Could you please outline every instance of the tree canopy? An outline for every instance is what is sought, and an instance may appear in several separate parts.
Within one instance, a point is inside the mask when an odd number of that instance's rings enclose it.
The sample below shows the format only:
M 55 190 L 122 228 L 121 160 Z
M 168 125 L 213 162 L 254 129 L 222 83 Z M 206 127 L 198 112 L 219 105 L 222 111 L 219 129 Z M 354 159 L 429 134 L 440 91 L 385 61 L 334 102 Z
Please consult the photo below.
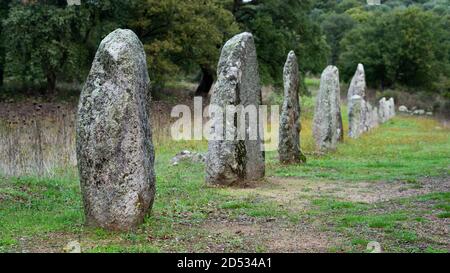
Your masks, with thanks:
M 223 8 L 218 1 L 212 0 L 197 1 L 193 0 L 180 1 L 174 0 L 161 1 L 157 0 L 147 0 L 136 3 L 136 16 L 130 22 L 130 27 L 134 29 L 143 42 L 147 53 L 150 75 L 157 84 L 161 84 L 175 74 L 200 69 L 203 73 L 210 76 L 215 73 L 215 67 L 217 63 L 221 47 L 226 40 L 240 31 L 231 12 Z
M 57 92 L 56 82 L 83 82 L 101 39 L 116 28 L 129 28 L 137 33 L 144 45 L 147 55 L 149 72 L 155 89 L 161 89 L 167 81 L 183 78 L 200 80 L 196 95 L 206 95 L 214 80 L 216 67 L 221 48 L 227 39 L 239 32 L 248 31 L 254 35 L 263 83 L 281 85 L 283 64 L 289 51 L 294 50 L 298 56 L 301 73 L 319 74 L 327 64 L 337 64 L 343 72 L 343 79 L 347 81 L 353 73 L 357 63 L 365 63 L 369 85 L 383 87 L 397 84 L 425 88 L 434 91 L 449 90 L 450 42 L 450 0 L 399 0 L 383 1 L 381 6 L 369 6 L 365 0 L 210 0 L 122 0 L 82 0 L 79 6 L 68 6 L 66 0 L 2 0 L 0 4 L 0 87 L 4 82 L 35 86 L 44 85 L 49 93 Z
M 343 71 L 344 78 L 349 79 L 353 73 L 358 62 L 364 63 L 367 73 L 367 80 L 372 86 L 389 87 L 396 83 L 413 87 L 426 87 L 432 89 L 441 76 L 449 74 L 449 53 L 450 45 L 448 28 L 444 27 L 445 22 L 437 14 L 414 7 L 404 9 L 397 9 L 390 13 L 374 13 L 369 19 L 348 33 L 343 39 L 342 44 L 343 50 L 340 65 Z
M 268 83 L 277 82 L 281 81 L 281 75 L 280 70 L 284 62 L 289 51 L 294 50 L 297 54 L 299 58 L 300 68 L 303 72 L 310 71 L 317 73 L 321 71 L 326 64 L 326 57 L 328 50 L 328 46 L 321 32 L 320 26 L 312 21 L 307 13 L 311 10 L 311 1 L 307 0 L 306 1 L 286 0 L 282 1 L 274 0 L 267 0 L 265 1 L 252 1 L 235 6 L 234 11 L 236 19 L 241 25 L 243 29 L 254 34 L 263 82 Z

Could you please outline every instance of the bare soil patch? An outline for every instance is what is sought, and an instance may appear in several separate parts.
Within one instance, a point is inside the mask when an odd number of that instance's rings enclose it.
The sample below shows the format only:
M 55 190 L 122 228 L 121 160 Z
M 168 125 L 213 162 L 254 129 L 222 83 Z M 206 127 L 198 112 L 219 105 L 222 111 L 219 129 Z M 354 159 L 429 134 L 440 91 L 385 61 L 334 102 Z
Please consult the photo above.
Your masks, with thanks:
M 342 239 L 338 234 L 328 231 L 320 231 L 320 223 L 299 223 L 295 225 L 277 219 L 269 220 L 260 220 L 252 222 L 240 221 L 217 221 L 217 219 L 210 219 L 201 226 L 208 230 L 212 236 L 226 237 L 228 238 L 236 237 L 243 241 L 239 248 L 231 251 L 247 251 L 253 252 L 256 249 L 266 252 L 280 252 L 284 253 L 289 252 L 328 252 L 331 247 L 339 244 Z M 232 249 L 227 248 L 223 245 L 210 246 L 211 251 L 229 251 Z
M 450 176 L 427 178 L 416 181 L 403 181 L 399 180 L 391 182 L 384 181 L 368 182 L 328 181 L 314 181 L 291 178 L 284 178 L 272 177 L 267 179 L 267 182 L 258 187 L 253 187 L 244 189 L 236 190 L 238 195 L 243 191 L 260 195 L 277 202 L 288 205 L 296 211 L 301 210 L 307 206 L 311 198 L 330 197 L 347 201 L 366 203 L 370 204 L 380 202 L 387 201 L 398 198 L 416 196 L 436 192 L 443 192 L 450 191 Z

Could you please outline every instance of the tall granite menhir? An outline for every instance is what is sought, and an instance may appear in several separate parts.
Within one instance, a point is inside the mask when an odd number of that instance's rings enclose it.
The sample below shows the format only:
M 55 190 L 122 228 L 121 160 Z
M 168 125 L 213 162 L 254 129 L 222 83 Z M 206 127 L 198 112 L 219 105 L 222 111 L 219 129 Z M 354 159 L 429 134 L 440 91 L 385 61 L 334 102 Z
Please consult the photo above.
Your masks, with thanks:
M 298 92 L 299 88 L 299 74 L 297 58 L 294 52 L 292 50 L 288 55 L 283 71 L 284 89 L 284 99 L 280 118 L 279 141 L 278 149 L 280 162 L 285 163 L 294 163 L 305 162 L 306 160 L 300 149 L 300 133 L 301 129 L 300 116 L 299 96 Z
M 367 110 L 367 106 L 364 99 L 358 95 L 353 95 L 348 102 L 349 108 L 348 107 L 349 112 L 348 116 L 349 120 L 349 138 L 357 138 L 366 131 L 365 114 Z
M 211 134 L 215 138 L 209 140 L 206 158 L 206 183 L 218 185 L 229 185 L 248 180 L 256 180 L 265 176 L 265 156 L 262 143 L 263 136 L 257 122 L 259 118 L 245 123 L 246 135 L 243 139 L 238 137 L 236 121 L 241 118 L 224 114 L 223 119 L 212 119 Z M 226 106 L 241 106 L 245 107 L 252 106 L 258 109 L 261 102 L 261 89 L 255 45 L 252 34 L 246 32 L 237 35 L 230 39 L 223 47 L 217 69 L 217 79 L 211 99 L 211 104 L 221 108 L 225 111 Z M 253 140 L 247 133 L 253 133 L 257 136 Z
M 149 102 L 150 98 L 149 89 L 150 82 L 147 70 L 146 58 L 143 46 L 136 35 L 130 30 L 118 29 L 111 33 L 101 42 L 92 65 L 88 78 L 82 91 L 78 110 L 77 125 L 77 155 L 81 187 L 87 224 L 111 230 L 131 230 L 143 221 L 144 217 L 152 207 L 155 193 L 154 152 L 151 137 L 151 130 L 149 122 Z
M 394 98 L 390 98 L 388 101 L 384 96 L 379 102 L 379 108 L 378 110 L 380 123 L 383 123 L 389 120 L 395 116 L 395 105 Z
M 358 64 L 357 69 L 353 77 L 348 91 L 347 100 L 350 101 L 352 96 L 357 95 L 365 99 L 366 93 L 365 95 L 366 87 L 365 74 L 364 67 L 362 64 Z
M 343 140 L 343 130 L 341 113 L 340 108 L 340 95 L 339 72 L 336 66 L 328 66 L 321 75 L 320 88 L 317 98 L 313 122 L 313 135 L 317 148 L 321 150 L 335 149 L 338 142 Z
M 371 106 L 366 102 L 365 95 L 366 85 L 364 68 L 362 64 L 359 64 L 350 84 L 347 97 L 348 107 L 349 129 L 349 137 L 354 138 L 358 138 L 360 135 L 368 130 L 368 119 L 370 116 L 368 112 L 371 111 Z

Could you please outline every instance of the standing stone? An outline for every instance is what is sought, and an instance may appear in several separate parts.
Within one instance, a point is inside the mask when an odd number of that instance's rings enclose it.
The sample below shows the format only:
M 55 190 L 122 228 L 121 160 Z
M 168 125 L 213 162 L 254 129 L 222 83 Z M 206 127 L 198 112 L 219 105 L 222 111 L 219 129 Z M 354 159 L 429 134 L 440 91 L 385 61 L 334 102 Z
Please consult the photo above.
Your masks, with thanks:
M 366 132 L 373 128 L 372 125 L 372 116 L 373 108 L 369 101 L 365 101 L 365 106 L 366 106 L 365 110 L 364 127 L 364 131 Z
M 144 217 L 152 207 L 155 193 L 154 155 L 149 120 L 149 102 L 150 98 L 149 89 L 150 82 L 147 70 L 146 58 L 143 46 L 136 35 L 130 30 L 118 29 L 108 35 L 100 44 L 84 87 L 82 91 L 78 110 L 77 127 L 77 156 L 81 187 L 87 224 L 113 230 L 129 230 L 134 228 L 143 221 Z
M 256 121 L 245 122 L 246 135 L 243 140 L 238 137 L 236 121 L 241 117 L 225 115 L 225 119 L 212 119 L 211 127 L 214 138 L 208 142 L 208 151 L 206 157 L 206 183 L 221 185 L 229 185 L 246 180 L 256 180 L 264 177 L 265 171 L 265 157 L 263 146 L 261 129 Z M 245 32 L 235 36 L 224 45 L 218 65 L 217 72 L 217 79 L 211 99 L 211 104 L 225 110 L 227 106 L 236 106 L 240 105 L 244 107 L 253 106 L 258 110 L 261 100 L 261 89 L 255 45 L 252 34 Z M 256 140 L 248 136 L 252 133 L 256 134 Z M 250 125 L 258 127 L 251 129 Z M 217 137 L 222 135 L 222 139 Z
M 348 92 L 347 97 L 348 105 L 349 127 L 349 136 L 352 138 L 357 138 L 364 132 L 368 131 L 368 119 L 371 115 L 368 115 L 368 105 L 365 100 L 365 95 L 366 85 L 364 68 L 362 64 L 358 64 L 357 69 L 352 79 Z
M 395 105 L 394 98 L 391 97 L 388 101 L 389 111 L 389 117 L 392 118 L 394 117 L 396 113 L 395 110 Z
M 350 99 L 349 104 L 352 108 L 349 108 L 349 137 L 354 138 L 358 138 L 361 134 L 365 132 L 365 120 L 363 114 L 366 110 L 366 105 L 364 100 L 361 96 L 357 95 L 353 95 Z
M 379 119 L 380 123 L 385 123 L 388 119 L 388 114 L 386 110 L 387 108 L 387 102 L 385 97 L 384 97 L 380 99 L 379 104 L 379 110 L 378 108 L 379 115 Z
M 285 163 L 292 163 L 305 162 L 306 158 L 302 153 L 300 149 L 300 133 L 301 129 L 300 116 L 299 96 L 298 92 L 299 88 L 299 72 L 296 54 L 292 51 L 288 55 L 283 71 L 284 89 L 284 99 L 280 119 L 279 144 L 278 149 L 280 162 Z
M 386 121 L 390 120 L 392 116 L 391 113 L 391 101 L 386 99 L 384 103 L 385 107 L 384 112 L 385 110 L 385 115 Z
M 342 141 L 343 137 L 343 133 L 342 120 L 340 108 L 340 94 L 339 73 L 337 67 L 333 66 L 328 66 L 323 72 L 321 76 L 320 89 L 317 98 L 313 123 L 313 135 L 316 145 L 320 150 L 335 149 L 338 141 Z
M 381 123 L 383 123 L 389 120 L 393 117 L 395 116 L 395 105 L 393 97 L 388 100 L 385 100 L 387 99 L 383 97 L 379 102 L 379 118 Z
M 375 127 L 379 126 L 380 121 L 379 120 L 378 109 L 377 107 L 373 107 L 371 114 L 371 128 L 375 128 Z
M 404 113 L 408 113 L 409 111 L 407 107 L 403 105 L 401 105 L 398 109 L 398 111 Z
M 362 64 L 358 64 L 357 69 L 353 77 L 349 88 L 347 98 L 349 102 L 354 95 L 360 96 L 363 99 L 365 100 L 365 96 L 366 96 L 365 92 L 366 88 L 365 74 L 364 67 Z

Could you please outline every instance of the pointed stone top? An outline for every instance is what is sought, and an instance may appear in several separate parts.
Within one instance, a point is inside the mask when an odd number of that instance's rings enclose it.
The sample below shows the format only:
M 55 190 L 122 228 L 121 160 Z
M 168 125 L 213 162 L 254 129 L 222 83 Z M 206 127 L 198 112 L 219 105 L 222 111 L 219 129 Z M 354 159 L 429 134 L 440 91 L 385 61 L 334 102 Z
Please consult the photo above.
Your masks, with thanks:
M 248 32 L 243 32 L 241 33 L 234 36 L 235 37 L 253 37 L 252 33 Z
M 326 80 L 327 81 L 334 79 L 338 79 L 339 75 L 339 71 L 337 67 L 335 66 L 330 65 L 325 68 L 321 75 L 321 84 L 324 84 Z
M 250 40 L 248 39 L 253 39 L 253 35 L 249 32 L 244 32 L 239 34 L 238 34 L 234 36 L 230 39 L 228 40 L 224 46 L 225 47 L 226 47 L 233 44 L 243 41 Z
M 234 36 L 226 42 L 222 49 L 221 58 L 220 62 L 226 61 L 229 58 L 233 58 L 234 55 L 237 54 L 239 55 L 241 50 L 245 50 L 248 47 L 253 48 L 255 47 L 254 42 L 253 36 L 251 33 L 247 32 L 243 32 Z
M 364 89 L 365 87 L 365 72 L 363 64 L 359 63 L 357 67 L 357 69 L 354 76 L 355 79 L 353 80 L 359 81 L 359 82 L 364 84 Z
M 296 55 L 294 51 L 290 51 L 287 57 L 286 63 L 285 64 L 284 69 L 285 73 L 287 68 L 294 66 L 297 67 L 298 63 L 297 65 L 297 59 Z M 299 68 L 295 68 L 297 69 Z
M 298 96 L 299 74 L 297 58 L 294 52 L 295 51 L 290 51 L 283 69 L 284 94 L 288 97 L 294 96 Z
M 360 72 L 364 73 L 364 68 L 363 64 L 359 63 L 357 67 L 357 71 L 361 71 Z
M 128 29 L 124 29 L 118 28 L 110 33 L 103 39 L 101 43 L 103 44 L 111 41 L 112 40 L 119 40 L 128 38 L 129 39 L 135 39 L 139 40 L 139 38 L 137 36 L 132 30 Z
M 353 78 L 352 79 L 353 84 L 360 83 L 358 84 L 364 83 L 365 86 L 365 72 L 363 64 L 359 63 L 358 65 Z
M 330 65 L 328 66 L 327 66 L 323 72 L 323 74 L 338 74 L 338 68 L 336 66 Z
M 142 57 L 143 56 L 132 55 L 136 52 L 143 52 L 143 46 L 136 34 L 132 30 L 126 29 L 116 29 L 116 30 L 107 35 L 101 42 L 99 47 L 98 52 L 106 51 L 109 56 L 116 62 L 122 59 L 133 59 Z
M 233 78 L 239 81 L 242 75 L 241 67 L 244 65 L 245 60 L 249 58 L 256 62 L 256 51 L 253 36 L 250 32 L 244 32 L 234 36 L 226 42 L 222 49 L 219 61 L 217 68 L 218 83 L 220 83 L 220 77 L 224 77 L 228 79 L 228 80 Z M 255 82 L 259 82 L 259 79 L 255 79 Z M 227 80 L 223 83 L 229 83 Z
M 357 68 L 353 77 L 350 84 L 347 97 L 347 100 L 350 101 L 353 95 L 358 95 L 362 97 L 364 99 L 366 95 L 365 93 L 366 85 L 364 67 L 361 63 L 359 64 L 358 64 Z
M 294 51 L 292 49 L 288 54 L 288 59 L 292 58 L 296 58 L 296 55 Z

